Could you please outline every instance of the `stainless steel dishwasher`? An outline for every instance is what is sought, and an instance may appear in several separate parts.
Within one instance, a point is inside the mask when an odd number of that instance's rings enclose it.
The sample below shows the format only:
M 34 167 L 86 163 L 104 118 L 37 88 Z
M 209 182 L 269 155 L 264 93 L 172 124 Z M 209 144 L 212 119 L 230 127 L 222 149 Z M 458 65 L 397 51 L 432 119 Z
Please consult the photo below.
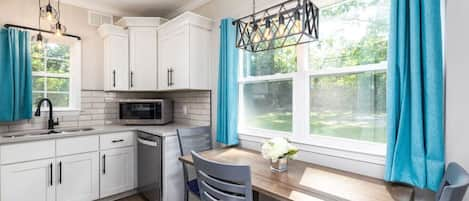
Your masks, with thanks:
M 139 132 L 137 137 L 138 145 L 138 190 L 141 196 L 145 197 L 149 201 L 162 201 L 162 148 L 161 137 L 141 132 Z

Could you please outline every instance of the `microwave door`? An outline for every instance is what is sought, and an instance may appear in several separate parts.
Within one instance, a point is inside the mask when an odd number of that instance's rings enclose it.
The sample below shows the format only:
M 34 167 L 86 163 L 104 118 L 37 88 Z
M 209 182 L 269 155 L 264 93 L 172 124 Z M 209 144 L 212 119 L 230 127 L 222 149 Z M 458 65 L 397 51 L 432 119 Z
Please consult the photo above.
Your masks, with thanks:
M 121 103 L 120 106 L 120 119 L 129 120 L 156 120 L 161 119 L 161 103 Z

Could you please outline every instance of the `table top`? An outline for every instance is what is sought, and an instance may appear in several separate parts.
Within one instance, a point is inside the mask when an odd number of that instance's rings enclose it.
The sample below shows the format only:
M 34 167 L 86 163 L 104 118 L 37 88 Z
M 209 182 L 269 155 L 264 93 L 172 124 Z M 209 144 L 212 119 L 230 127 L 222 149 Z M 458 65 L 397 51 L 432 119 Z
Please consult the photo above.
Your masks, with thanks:
M 216 149 L 199 153 L 204 157 L 210 160 L 228 164 L 249 165 L 251 170 L 251 177 L 253 190 L 280 200 L 315 201 L 323 200 L 327 201 L 331 200 L 370 201 L 408 201 L 413 199 L 413 189 L 410 187 L 387 183 L 385 181 L 352 173 L 342 171 L 296 160 L 289 160 L 288 165 L 288 171 L 281 173 L 275 173 L 270 170 L 270 162 L 264 159 L 259 152 L 252 151 L 239 148 L 226 148 L 222 149 Z M 180 161 L 189 164 L 194 164 L 191 155 L 187 155 L 179 158 Z

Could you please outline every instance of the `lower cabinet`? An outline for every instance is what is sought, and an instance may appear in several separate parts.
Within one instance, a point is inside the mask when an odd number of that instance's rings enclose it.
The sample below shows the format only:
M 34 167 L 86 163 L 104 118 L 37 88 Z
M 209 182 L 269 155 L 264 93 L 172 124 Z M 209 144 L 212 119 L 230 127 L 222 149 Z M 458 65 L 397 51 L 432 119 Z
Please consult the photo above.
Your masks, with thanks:
M 31 162 L 26 162 L 15 164 L 2 166 L 0 178 L 1 182 L 1 201 L 54 201 L 56 188 L 55 183 L 55 163 L 54 159 L 45 159 Z
M 94 152 L 92 153 L 88 153 L 56 158 L 57 185 L 56 186 L 57 201 L 78 201 L 95 200 L 99 198 L 99 165 L 98 152 Z
M 101 151 L 100 154 L 100 196 L 101 198 L 134 189 L 135 187 L 135 147 L 126 147 L 122 148 L 118 148 L 109 150 Z

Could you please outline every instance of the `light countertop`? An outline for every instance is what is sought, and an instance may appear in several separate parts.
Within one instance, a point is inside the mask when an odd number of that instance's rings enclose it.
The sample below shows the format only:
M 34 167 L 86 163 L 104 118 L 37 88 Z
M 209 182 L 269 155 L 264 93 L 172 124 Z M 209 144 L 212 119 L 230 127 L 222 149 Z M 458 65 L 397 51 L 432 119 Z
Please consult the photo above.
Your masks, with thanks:
M 125 125 L 111 125 L 97 126 L 85 127 L 88 128 L 93 128 L 94 130 L 69 133 L 52 134 L 40 135 L 32 135 L 20 137 L 8 138 L 3 136 L 20 135 L 27 135 L 30 133 L 38 132 L 38 130 L 25 131 L 17 132 L 9 132 L 0 134 L 0 145 L 5 144 L 24 142 L 65 138 L 82 136 L 93 135 L 98 135 L 102 134 L 119 132 L 132 131 L 136 131 L 143 132 L 163 137 L 172 136 L 176 135 L 176 129 L 181 128 L 191 128 L 200 126 L 196 125 L 173 123 L 168 124 L 164 125 L 139 126 Z M 80 129 L 77 127 L 73 128 L 61 128 L 56 130 Z M 45 129 L 40 131 L 46 131 Z

